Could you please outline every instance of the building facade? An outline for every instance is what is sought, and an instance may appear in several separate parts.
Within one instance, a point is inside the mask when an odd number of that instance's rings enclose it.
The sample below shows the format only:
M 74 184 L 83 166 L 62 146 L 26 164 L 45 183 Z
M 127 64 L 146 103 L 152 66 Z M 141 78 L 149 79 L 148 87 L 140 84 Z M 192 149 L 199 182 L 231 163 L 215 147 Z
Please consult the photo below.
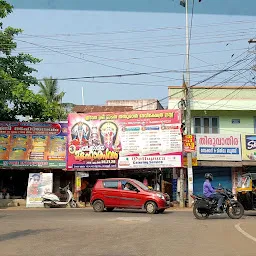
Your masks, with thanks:
M 256 155 L 255 151 L 256 127 L 256 105 L 255 101 L 256 93 L 256 87 L 251 87 L 242 86 L 238 87 L 228 86 L 223 87 L 219 86 L 203 87 L 198 86 L 191 88 L 191 120 L 192 134 L 196 135 L 197 146 L 197 150 L 193 155 L 194 160 L 193 175 L 194 193 L 202 194 L 202 184 L 204 180 L 204 175 L 207 171 L 213 173 L 215 186 L 219 183 L 225 187 L 230 188 L 235 192 L 238 177 L 245 172 L 256 172 Z M 169 98 L 168 109 L 174 109 L 180 106 L 179 102 L 185 98 L 183 87 L 172 86 L 168 88 Z M 235 138 L 235 144 L 231 141 Z
M 130 106 L 134 109 L 132 110 L 160 110 L 165 109 L 157 99 L 140 99 L 138 100 L 108 100 L 106 103 L 107 106 Z

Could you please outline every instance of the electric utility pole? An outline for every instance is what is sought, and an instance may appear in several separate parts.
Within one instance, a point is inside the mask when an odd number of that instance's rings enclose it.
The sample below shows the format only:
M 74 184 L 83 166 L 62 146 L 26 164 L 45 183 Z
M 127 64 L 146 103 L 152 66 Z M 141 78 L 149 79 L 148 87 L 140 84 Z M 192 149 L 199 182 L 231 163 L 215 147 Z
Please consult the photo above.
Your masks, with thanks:
M 191 135 L 191 110 L 190 106 L 191 102 L 191 98 L 190 77 L 190 63 L 189 59 L 190 55 L 190 39 L 189 18 L 188 14 L 189 6 L 188 4 L 189 0 L 185 0 L 185 2 L 181 0 L 181 5 L 185 7 L 186 19 L 186 79 L 185 77 L 186 85 L 186 93 L 185 91 L 186 98 L 185 96 L 186 104 L 186 116 L 185 123 L 187 131 L 187 135 Z M 192 158 L 192 153 L 187 153 L 187 171 L 188 191 L 188 195 L 189 207 L 193 206 L 192 205 L 192 199 L 189 195 L 193 194 L 193 179 Z M 184 182 L 184 178 L 183 181 L 181 178 L 181 182 Z M 181 187 L 184 187 L 184 184 L 182 184 Z
M 188 6 L 188 0 L 186 0 L 186 87 L 187 91 L 186 96 L 186 120 L 187 134 L 191 136 L 191 114 L 190 103 L 191 97 L 190 78 L 190 59 L 189 61 L 190 53 L 190 48 L 189 27 Z M 192 158 L 192 153 L 188 152 L 190 153 L 187 153 L 187 170 L 188 190 L 188 195 L 189 207 L 193 206 L 192 205 L 192 199 L 189 195 L 193 194 L 193 179 Z

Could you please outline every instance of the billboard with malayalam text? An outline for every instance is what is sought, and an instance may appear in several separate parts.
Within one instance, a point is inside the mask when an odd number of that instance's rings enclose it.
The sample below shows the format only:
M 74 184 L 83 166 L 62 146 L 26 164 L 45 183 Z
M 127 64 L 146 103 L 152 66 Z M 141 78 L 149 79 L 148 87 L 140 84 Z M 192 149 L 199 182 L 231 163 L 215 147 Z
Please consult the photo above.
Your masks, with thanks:
M 227 134 L 196 134 L 197 159 L 200 160 L 212 160 L 235 161 L 242 161 L 241 150 L 240 134 L 229 135 Z
M 68 116 L 68 142 L 67 169 L 93 169 L 134 168 L 178 167 L 182 166 L 182 147 L 181 124 L 181 114 L 179 110 L 156 110 L 152 111 L 136 111 L 112 113 L 97 113 L 79 114 L 73 113 Z
M 52 168 L 66 168 L 66 149 L 67 127 L 67 123 L 45 123 L 23 122 L 0 122 L 0 167 L 29 167 Z

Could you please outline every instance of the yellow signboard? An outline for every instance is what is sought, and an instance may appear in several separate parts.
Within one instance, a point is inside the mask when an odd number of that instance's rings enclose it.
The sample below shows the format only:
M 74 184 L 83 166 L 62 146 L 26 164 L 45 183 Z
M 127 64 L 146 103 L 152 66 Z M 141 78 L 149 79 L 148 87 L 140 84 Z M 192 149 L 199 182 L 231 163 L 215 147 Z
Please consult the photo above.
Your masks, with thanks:
M 81 177 L 77 176 L 76 179 L 76 192 L 82 191 L 81 190 Z
M 192 160 L 192 166 L 198 166 L 197 158 L 193 157 Z M 187 166 L 187 157 L 183 157 L 183 166 Z

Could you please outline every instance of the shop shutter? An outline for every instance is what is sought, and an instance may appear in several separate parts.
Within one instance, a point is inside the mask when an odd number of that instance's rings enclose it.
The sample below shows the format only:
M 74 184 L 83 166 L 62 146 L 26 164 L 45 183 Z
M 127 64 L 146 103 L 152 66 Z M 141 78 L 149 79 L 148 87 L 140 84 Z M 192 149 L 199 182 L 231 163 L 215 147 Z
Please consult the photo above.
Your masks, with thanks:
M 194 178 L 194 186 L 193 184 L 194 189 L 193 193 L 195 194 L 202 195 L 203 193 L 203 184 L 205 180 L 204 176 L 206 172 L 207 173 L 212 173 L 214 178 L 213 182 L 212 183 L 213 187 L 218 187 L 219 183 L 225 188 L 230 189 L 232 189 L 232 185 L 231 168 L 225 168 L 219 167 L 221 168 L 216 167 L 212 168 L 213 167 L 195 167 L 193 168 Z

